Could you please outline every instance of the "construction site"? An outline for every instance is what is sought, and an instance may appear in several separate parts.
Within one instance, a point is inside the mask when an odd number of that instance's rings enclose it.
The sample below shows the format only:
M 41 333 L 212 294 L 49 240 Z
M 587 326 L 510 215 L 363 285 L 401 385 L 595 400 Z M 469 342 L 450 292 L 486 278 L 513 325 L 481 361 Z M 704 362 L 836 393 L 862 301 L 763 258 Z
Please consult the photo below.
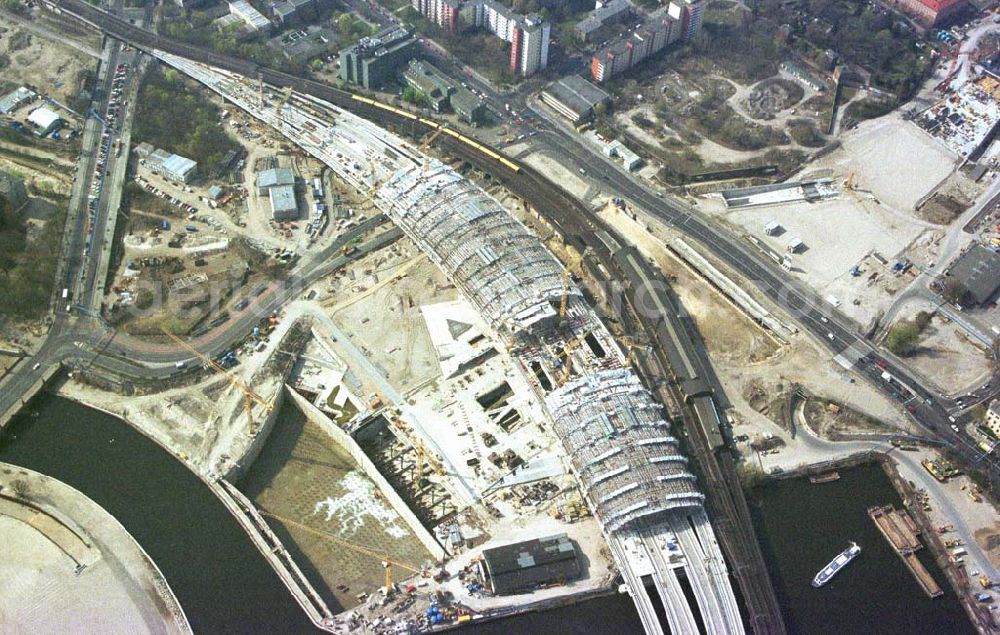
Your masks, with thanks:
M 248 440 L 227 445 L 205 431 L 198 463 L 221 483 L 269 544 L 285 535 L 295 548 L 276 552 L 293 579 L 323 581 L 341 608 L 361 604 L 352 614 L 333 618 L 326 592 L 302 587 L 318 625 L 359 624 L 367 620 L 467 621 L 492 610 L 608 587 L 619 571 L 649 632 L 664 632 L 653 602 L 664 607 L 671 630 L 695 631 L 699 621 L 713 632 L 744 632 L 724 560 L 702 504 L 704 499 L 663 411 L 632 370 L 632 343 L 618 343 L 584 298 L 572 274 L 586 253 L 566 267 L 495 198 L 426 153 L 436 134 L 419 148 L 335 106 L 163 53 L 159 57 L 282 134 L 332 171 L 337 182 L 370 200 L 406 237 L 399 243 L 342 261 L 332 283 L 319 277 L 303 290 L 303 300 L 286 305 L 258 349 L 272 362 L 242 363 L 230 376 L 230 405 Z M 494 578 L 506 565 L 489 555 L 518 536 L 536 537 L 567 534 L 550 548 L 573 552 L 584 566 L 551 564 L 516 574 L 534 591 L 513 601 L 498 590 L 523 585 Z M 401 331 L 396 340 L 382 340 L 366 317 L 377 310 L 397 313 L 377 328 Z M 305 415 L 277 425 L 278 413 L 292 404 Z M 413 607 L 423 592 L 436 614 Z M 225 481 L 244 478 L 245 498 Z M 225 369 L 221 361 L 198 354 L 205 366 Z M 294 561 L 296 552 L 305 555 L 304 577 Z M 333 572 L 345 566 L 355 572 L 341 580 Z M 331 553 L 350 543 L 355 556 Z M 373 574 L 373 564 L 384 568 L 384 580 Z

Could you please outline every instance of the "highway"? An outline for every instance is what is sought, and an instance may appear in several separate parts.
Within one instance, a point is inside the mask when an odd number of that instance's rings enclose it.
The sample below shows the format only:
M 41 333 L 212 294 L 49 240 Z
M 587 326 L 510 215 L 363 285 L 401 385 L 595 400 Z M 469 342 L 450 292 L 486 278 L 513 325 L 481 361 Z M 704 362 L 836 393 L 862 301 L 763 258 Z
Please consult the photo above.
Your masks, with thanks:
M 949 442 L 962 458 L 971 463 L 988 462 L 994 468 L 989 471 L 991 478 L 1000 478 L 1000 465 L 995 457 L 984 457 L 968 435 L 954 432 L 950 425 L 963 422 L 961 414 L 954 416 L 954 401 L 924 386 L 905 367 L 901 361 L 875 349 L 858 331 L 856 324 L 819 296 L 787 274 L 750 244 L 719 227 L 688 204 L 652 191 L 612 162 L 586 148 L 581 140 L 569 139 L 562 131 L 546 131 L 537 136 L 560 156 L 570 158 L 574 165 L 602 178 L 606 190 L 624 198 L 641 212 L 672 227 L 698 243 L 738 273 L 770 300 L 785 310 L 801 328 L 813 335 L 830 351 L 832 356 L 855 370 L 908 410 L 912 418 L 925 429 Z M 984 401 L 1000 393 L 1000 378 L 994 376 L 987 387 L 976 394 L 976 402 Z M 884 371 L 898 380 L 895 387 L 881 378 Z M 907 386 L 907 391 L 898 391 L 898 383 Z

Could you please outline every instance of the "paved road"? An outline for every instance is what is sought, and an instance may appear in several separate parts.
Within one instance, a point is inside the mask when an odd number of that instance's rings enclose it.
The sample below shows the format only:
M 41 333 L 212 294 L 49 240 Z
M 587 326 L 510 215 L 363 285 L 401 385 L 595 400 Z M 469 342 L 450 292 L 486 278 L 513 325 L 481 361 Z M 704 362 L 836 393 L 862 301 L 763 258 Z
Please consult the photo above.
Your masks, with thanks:
M 951 424 L 963 422 L 964 412 L 954 413 L 955 403 L 923 385 L 901 362 L 874 349 L 857 330 L 857 325 L 814 292 L 789 276 L 774 263 L 741 238 L 720 227 L 689 204 L 655 191 L 591 148 L 578 135 L 572 135 L 556 123 L 536 136 L 535 143 L 549 150 L 550 154 L 592 175 L 600 175 L 604 191 L 624 198 L 641 213 L 670 226 L 697 242 L 741 275 L 769 299 L 785 309 L 801 328 L 809 332 L 825 345 L 834 357 L 859 372 L 879 389 L 905 406 L 913 419 L 927 431 L 944 439 L 965 459 L 972 463 L 987 463 L 994 467 L 993 476 L 1000 477 L 1000 466 L 994 457 L 984 458 L 969 436 L 952 430 Z M 1000 392 L 1000 378 L 995 377 L 976 397 L 980 401 L 991 398 Z M 882 379 L 882 371 L 899 380 L 893 384 Z
M 539 123 L 539 129 L 547 128 L 535 138 L 569 161 L 602 178 L 607 189 L 625 198 L 641 212 L 675 227 L 729 265 L 771 299 L 785 308 L 801 325 L 826 345 L 837 358 L 870 377 L 875 366 L 898 380 L 895 384 L 879 380 L 877 371 L 873 383 L 885 392 L 907 405 L 916 421 L 927 429 L 951 442 L 965 459 L 973 463 L 981 458 L 968 436 L 955 433 L 948 425 L 954 421 L 947 408 L 949 404 L 931 390 L 921 385 L 898 360 L 885 358 L 874 350 L 857 332 L 854 324 L 811 291 L 790 277 L 753 248 L 714 224 L 684 202 L 663 197 L 582 142 L 578 136 L 569 133 L 557 125 L 547 126 Z M 548 190 L 552 197 L 564 196 L 558 186 L 538 175 L 533 175 L 539 186 Z M 208 61 L 218 60 L 222 63 L 234 63 L 217 55 L 201 52 Z M 89 8 L 63 0 L 63 4 L 89 15 Z M 898 388 L 899 384 L 908 387 L 901 392 Z M 591 224 L 596 227 L 601 224 L 595 220 Z M 996 459 L 988 458 L 992 465 Z M 161 39 L 161 46 L 168 43 Z

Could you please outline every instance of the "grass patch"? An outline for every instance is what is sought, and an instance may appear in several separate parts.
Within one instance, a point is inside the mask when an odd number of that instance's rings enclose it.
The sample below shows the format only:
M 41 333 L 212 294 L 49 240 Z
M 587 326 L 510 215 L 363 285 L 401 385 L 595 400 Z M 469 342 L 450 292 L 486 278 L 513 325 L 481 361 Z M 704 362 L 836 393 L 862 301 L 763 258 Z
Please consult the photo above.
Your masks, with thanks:
M 889 113 L 894 109 L 895 103 L 891 100 L 875 98 L 865 98 L 848 104 L 844 114 L 845 118 L 855 121 L 860 121 L 880 117 Z
M 61 245 L 66 214 L 65 205 L 55 206 L 54 211 L 34 238 L 29 243 L 25 223 L 11 211 L 6 200 L 0 199 L 0 271 L 0 314 L 17 319 L 37 319 L 43 316 L 48 308 L 54 282 L 56 268 L 61 251 Z
M 795 119 L 788 122 L 788 130 L 792 137 L 799 145 L 816 148 L 823 147 L 826 143 L 825 138 L 821 135 L 812 121 L 807 119 Z
M 920 311 L 912 320 L 900 320 L 890 328 L 886 338 L 886 346 L 893 354 L 903 357 L 912 356 L 917 350 L 921 335 L 930 323 L 932 316 L 929 312 Z

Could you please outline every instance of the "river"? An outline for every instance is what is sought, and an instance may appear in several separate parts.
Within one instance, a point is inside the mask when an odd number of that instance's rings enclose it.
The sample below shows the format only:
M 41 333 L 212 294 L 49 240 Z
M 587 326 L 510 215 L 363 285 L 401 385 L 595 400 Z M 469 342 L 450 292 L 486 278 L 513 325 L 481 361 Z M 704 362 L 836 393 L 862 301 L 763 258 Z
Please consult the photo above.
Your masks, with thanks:
M 159 565 L 197 633 L 256 632 L 317 632 L 229 513 L 197 477 L 164 450 L 120 420 L 59 397 L 44 395 L 32 404 L 38 417 L 23 416 L 14 421 L 0 440 L 0 461 L 21 465 L 58 479 L 82 491 L 115 516 Z M 774 481 L 755 488 L 750 495 L 751 508 L 791 633 L 970 633 L 974 631 L 942 573 L 924 553 L 922 559 L 945 590 L 945 596 L 932 600 L 926 597 L 864 511 L 869 505 L 902 503 L 886 477 L 876 465 L 842 471 L 838 482 L 814 486 L 804 479 Z M 503 635 L 510 633 L 582 634 L 611 632 L 626 635 L 643 631 L 628 595 L 612 595 L 573 605 L 469 626 L 461 632 Z M 862 546 L 862 554 L 823 589 L 812 589 L 811 577 L 852 540 Z
M 153 442 L 119 419 L 59 397 L 44 395 L 31 404 L 38 417 L 24 415 L 13 421 L 0 439 L 0 461 L 24 466 L 55 478 L 81 491 L 118 519 L 158 565 L 185 612 L 195 633 L 316 632 L 311 623 L 229 512 L 191 471 Z
M 925 595 L 914 578 L 865 512 L 869 506 L 891 504 L 900 509 L 902 501 L 880 466 L 872 464 L 841 471 L 841 480 L 824 484 L 812 484 L 805 478 L 774 481 L 755 488 L 750 495 L 750 506 L 790 633 L 868 633 L 892 634 L 933 633 L 938 634 L 975 632 L 954 592 L 926 549 L 922 550 L 919 557 L 945 592 L 943 596 L 932 600 Z M 822 589 L 811 587 L 811 580 L 832 558 L 847 547 L 849 541 L 854 541 L 862 548 L 862 553 Z

